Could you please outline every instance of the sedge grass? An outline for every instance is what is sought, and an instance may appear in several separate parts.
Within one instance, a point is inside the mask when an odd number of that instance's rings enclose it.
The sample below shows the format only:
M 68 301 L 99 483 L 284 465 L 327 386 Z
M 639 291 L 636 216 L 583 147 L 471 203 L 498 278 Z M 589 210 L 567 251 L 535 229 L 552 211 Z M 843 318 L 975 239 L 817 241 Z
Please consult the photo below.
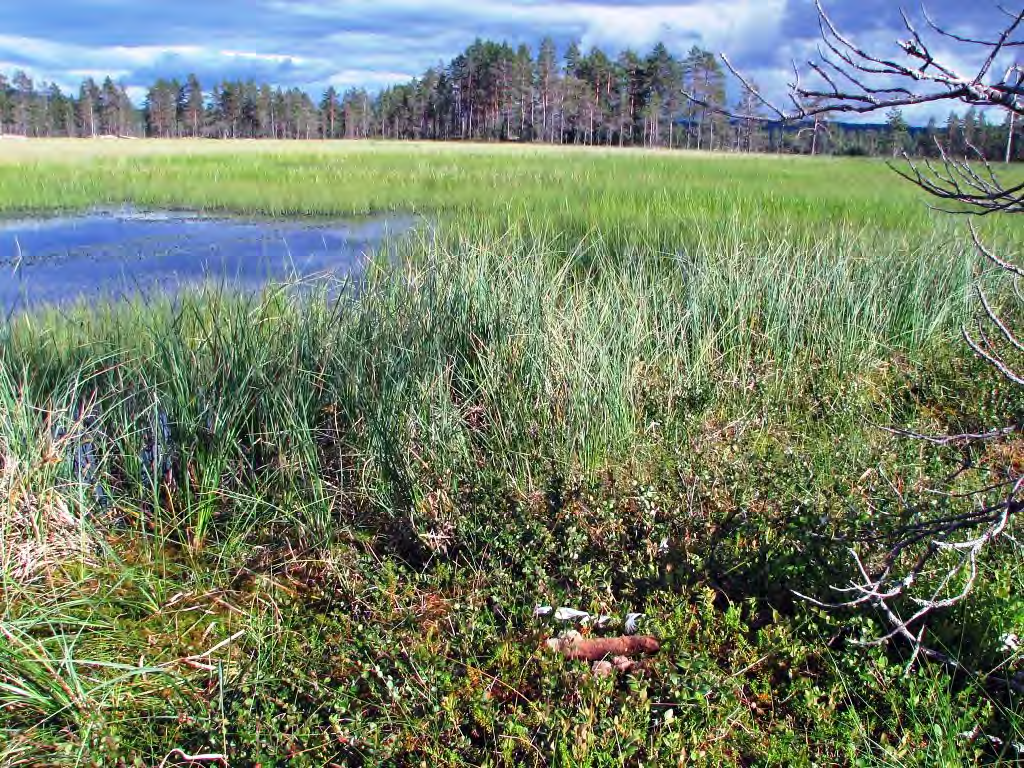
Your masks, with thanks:
M 238 761 L 377 762 L 600 764 L 689 758 L 700 764 L 850 760 L 845 744 L 935 737 L 928 700 L 906 718 L 892 717 L 892 701 L 917 689 L 895 677 L 886 653 L 828 650 L 834 620 L 791 604 L 788 588 L 824 587 L 834 575 L 817 521 L 875 515 L 898 504 L 877 476 L 922 488 L 951 473 L 957 457 L 887 442 L 870 423 L 954 430 L 1021 406 L 954 345 L 974 280 L 991 280 L 953 222 L 928 210 L 878 163 L 852 162 L 403 146 L 157 145 L 134 144 L 50 160 L 35 143 L 0 162 L 0 210 L 20 211 L 117 204 L 329 216 L 411 210 L 427 218 L 421 229 L 372 261 L 359 288 L 302 290 L 276 285 L 253 297 L 208 288 L 180 296 L 34 312 L 3 327 L 0 432 L 4 476 L 3 627 L 9 635 L 0 722 L 9 762 L 163 761 L 176 750 L 228 754 Z M 534 652 L 539 631 L 529 616 L 539 602 L 569 604 L 611 614 L 641 611 L 668 646 L 647 675 L 617 688 Z M 1011 738 L 1020 721 L 1019 704 L 978 690 L 941 724 L 973 718 Z M 1018 620 L 1020 600 L 1006 599 L 985 608 L 1000 627 Z M 8 553 L 32 543 L 38 566 L 26 579 Z M 996 563 L 1001 589 L 1020 594 L 1012 558 Z M 780 617 L 760 632 L 746 630 L 751 616 L 765 610 Z M 1012 227 L 992 234 L 1011 252 L 1021 235 Z M 931 754 L 973 754 L 950 742 Z

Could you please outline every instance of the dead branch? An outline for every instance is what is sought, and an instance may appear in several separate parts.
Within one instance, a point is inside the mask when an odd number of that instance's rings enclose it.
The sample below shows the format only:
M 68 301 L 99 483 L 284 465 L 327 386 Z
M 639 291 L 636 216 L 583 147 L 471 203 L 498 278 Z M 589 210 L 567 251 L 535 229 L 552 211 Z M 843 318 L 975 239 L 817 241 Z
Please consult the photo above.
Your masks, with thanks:
M 794 79 L 789 85 L 789 95 L 794 107 L 788 110 L 776 105 L 751 86 L 749 80 L 722 54 L 722 60 L 729 72 L 774 115 L 770 118 L 760 115 L 738 115 L 691 93 L 683 92 L 687 99 L 703 108 L 736 118 L 765 121 L 800 122 L 817 115 L 844 113 L 860 114 L 943 101 L 957 101 L 976 106 L 998 106 L 1024 116 L 1024 71 L 1014 63 L 1002 77 L 992 80 L 989 76 L 999 56 L 1006 51 L 1024 46 L 1024 40 L 1017 37 L 1024 22 L 1024 10 L 1010 15 L 1008 23 L 993 40 L 978 40 L 948 31 L 925 14 L 928 25 L 935 34 L 964 46 L 988 48 L 985 60 L 975 72 L 965 73 L 935 55 L 925 37 L 917 31 L 907 14 L 900 12 L 910 37 L 896 42 L 901 58 L 888 57 L 868 50 L 840 31 L 819 0 L 815 0 L 821 41 L 817 59 L 804 62 L 814 77 L 806 82 L 794 64 Z
M 1000 489 L 1006 494 L 992 503 L 981 502 L 971 511 L 916 521 L 889 534 L 887 548 L 872 561 L 878 564 L 869 569 L 862 554 L 854 547 L 849 551 L 857 573 L 848 585 L 832 589 L 844 598 L 831 603 L 801 594 L 802 598 L 821 608 L 843 609 L 874 608 L 889 625 L 886 633 L 862 645 L 882 645 L 898 637 L 908 642 L 913 650 L 912 663 L 921 655 L 956 667 L 959 661 L 924 644 L 925 619 L 934 612 L 951 608 L 969 597 L 978 581 L 980 559 L 1004 536 L 1014 542 L 1007 532 L 1013 518 L 1024 509 L 1024 477 L 1012 477 L 1001 482 L 958 497 L 981 499 Z M 971 350 L 1013 384 L 1024 385 L 1024 378 L 1006 358 L 1009 353 L 1024 353 L 1023 344 L 979 285 L 976 289 L 980 307 L 973 334 L 965 328 L 963 334 Z M 904 430 L 887 431 L 940 446 L 977 444 L 1008 437 L 1021 432 L 1021 424 L 997 429 L 937 437 Z M 982 242 L 973 224 L 971 234 L 979 253 L 1009 276 L 1020 277 L 1022 268 L 993 254 Z M 993 327 L 1002 340 L 997 344 L 984 329 Z
M 1002 185 L 990 163 L 978 149 L 971 147 L 975 155 L 975 160 L 954 158 L 942 144 L 936 140 L 940 163 L 936 164 L 930 159 L 916 160 L 904 153 L 903 158 L 907 165 L 906 169 L 890 162 L 890 168 L 900 176 L 924 190 L 932 197 L 956 205 L 952 207 L 931 206 L 948 213 L 980 215 L 984 216 L 993 213 L 1018 213 L 1024 211 L 1024 182 L 1007 188 Z M 979 163 L 983 170 L 978 172 Z
M 1024 66 L 1015 61 L 999 76 L 1003 56 L 1024 47 L 1024 9 L 1012 11 L 999 7 L 1005 20 L 991 35 L 962 34 L 942 26 L 924 10 L 925 34 L 901 11 L 907 38 L 896 41 L 897 56 L 890 56 L 862 47 L 839 29 L 820 1 L 816 0 L 820 39 L 817 58 L 806 62 L 803 71 L 794 63 L 787 108 L 771 101 L 723 55 L 725 67 L 768 115 L 736 114 L 687 92 L 683 95 L 699 107 L 745 121 L 808 124 L 803 130 L 817 132 L 822 115 L 865 113 L 939 102 L 1006 109 L 1013 116 L 1024 115 Z M 839 599 L 831 602 L 799 595 L 813 604 L 830 609 L 870 609 L 881 615 L 888 627 L 882 635 L 864 644 L 881 645 L 900 638 L 913 648 L 912 665 L 921 655 L 958 667 L 960 662 L 926 645 L 924 638 L 928 616 L 961 603 L 972 593 L 979 579 L 981 560 L 1002 541 L 1017 542 L 1008 531 L 1024 505 L 1024 478 L 1009 470 L 999 481 L 963 494 L 943 493 L 947 500 L 972 503 L 972 509 L 929 516 L 914 510 L 910 524 L 865 538 L 849 550 L 855 572 L 848 585 L 832 587 Z M 977 215 L 1024 212 L 1024 183 L 1005 186 L 985 156 L 965 139 L 966 151 L 961 158 L 936 140 L 938 160 L 903 157 L 905 164 L 893 167 L 897 174 L 927 192 L 938 210 Z M 970 350 L 1014 386 L 1024 386 L 1024 343 L 980 284 L 976 289 L 978 313 L 962 334 Z M 938 446 L 962 447 L 1006 438 L 1023 431 L 1020 423 L 986 431 L 940 436 L 897 430 L 889 431 Z M 1023 268 L 986 248 L 973 225 L 969 228 L 978 253 L 1010 281 L 1016 300 L 1024 307 Z M 971 72 L 962 71 L 953 62 L 981 49 L 981 64 Z
M 909 430 L 881 426 L 882 430 L 891 434 L 903 437 L 907 437 L 930 443 L 937 446 L 944 446 L 960 444 L 968 444 L 976 442 L 985 441 L 1007 436 L 1021 431 L 1021 426 L 1013 425 L 983 432 L 955 434 L 951 435 L 929 435 Z
M 830 603 L 797 593 L 802 598 L 819 607 L 846 610 L 867 606 L 878 610 L 890 626 L 888 633 L 869 641 L 859 641 L 861 645 L 880 646 L 898 637 L 908 641 L 916 656 L 926 656 L 957 667 L 960 663 L 948 655 L 923 644 L 923 620 L 933 612 L 950 608 L 966 599 L 974 589 L 979 573 L 979 559 L 984 551 L 1004 534 L 1012 517 L 1024 508 L 1021 492 L 1024 482 L 1023 477 L 1018 479 L 1004 501 L 979 510 L 969 518 L 950 521 L 933 521 L 914 526 L 885 553 L 879 566 L 871 573 L 856 549 L 849 550 L 859 576 L 847 586 L 833 588 L 838 594 L 851 595 L 850 599 Z M 921 594 L 911 589 L 924 578 L 936 560 L 948 554 L 953 556 L 953 565 L 939 568 L 940 574 Z M 900 565 L 907 550 L 923 542 L 924 550 L 910 567 L 901 570 Z M 900 604 L 911 606 L 910 616 L 901 615 Z M 911 630 L 922 625 L 916 634 Z
M 931 35 L 956 49 L 944 60 L 933 52 L 933 43 L 917 29 L 907 12 L 900 11 L 908 37 L 895 43 L 900 55 L 894 58 L 864 48 L 840 30 L 820 2 L 816 0 L 820 39 L 817 59 L 806 60 L 803 73 L 795 61 L 788 91 L 789 108 L 772 102 L 722 53 L 724 66 L 753 99 L 753 103 L 769 114 L 740 114 L 685 90 L 684 97 L 701 108 L 746 122 L 799 124 L 814 120 L 814 126 L 802 129 L 817 134 L 822 117 L 837 114 L 865 114 L 884 110 L 953 101 L 975 107 L 999 107 L 1015 116 L 1024 114 L 1024 67 L 1015 61 L 999 77 L 992 74 L 1001 56 L 1024 47 L 1024 10 L 1013 12 L 1000 8 L 1007 20 L 1001 29 L 989 38 L 958 34 L 938 24 L 923 7 L 922 12 Z M 1005 188 L 984 156 L 968 143 L 969 154 L 958 158 L 936 141 L 940 161 L 916 161 L 904 154 L 908 168 L 893 167 L 896 172 L 944 204 L 939 210 L 956 213 L 986 214 L 1024 211 L 1024 182 Z M 986 57 L 976 71 L 960 71 L 952 62 L 964 50 L 984 49 Z

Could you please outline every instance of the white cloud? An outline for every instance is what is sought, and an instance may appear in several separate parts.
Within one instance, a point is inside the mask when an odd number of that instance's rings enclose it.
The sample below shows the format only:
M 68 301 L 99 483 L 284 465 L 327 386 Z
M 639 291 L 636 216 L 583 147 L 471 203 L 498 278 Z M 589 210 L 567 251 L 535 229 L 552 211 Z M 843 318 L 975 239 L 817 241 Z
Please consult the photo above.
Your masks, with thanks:
M 135 103 L 141 103 L 147 83 L 133 82 L 140 72 L 145 72 L 147 78 L 157 70 L 160 76 L 180 78 L 193 69 L 205 71 L 218 70 L 229 72 L 248 67 L 276 68 L 287 66 L 300 78 L 303 70 L 309 71 L 316 80 L 337 68 L 331 62 L 283 53 L 271 53 L 237 50 L 223 50 L 196 45 L 140 46 L 109 46 L 91 47 L 53 42 L 48 40 L 0 34 L 0 71 L 8 73 L 21 69 L 37 80 L 53 80 L 66 90 L 76 91 L 81 81 L 89 76 L 97 81 L 108 77 L 128 84 L 127 91 Z M 75 62 L 69 68 L 66 62 Z
M 553 15 L 562 15 L 566 21 L 584 24 L 586 30 L 582 36 L 584 45 L 613 46 L 627 45 L 643 49 L 659 41 L 676 48 L 691 44 L 699 38 L 702 47 L 739 52 L 750 45 L 760 46 L 767 39 L 777 38 L 786 8 L 786 0 L 733 0 L 699 3 L 688 5 L 662 5 L 639 7 L 626 7 L 568 3 L 552 6 Z
M 95 69 L 104 68 L 107 72 L 113 66 L 140 66 L 150 64 L 164 56 L 173 55 L 189 56 L 199 53 L 202 49 L 192 45 L 146 46 L 112 46 L 90 47 L 56 42 L 37 38 L 0 34 L 0 51 L 16 57 L 33 61 L 37 66 L 48 65 L 59 65 L 63 71 L 69 61 L 76 62 L 76 68 Z
M 444 20 L 452 20 L 464 38 L 471 29 L 494 36 L 493 30 L 516 29 L 530 31 L 530 37 L 538 39 L 548 31 L 579 38 L 585 47 L 593 46 L 648 48 L 658 41 L 687 47 L 697 40 L 705 47 L 737 49 L 752 46 L 761 47 L 779 33 L 789 0 L 691 0 L 687 2 L 658 2 L 642 5 L 589 2 L 503 2 L 483 0 L 468 4 L 461 0 L 436 0 L 425 9 L 422 3 L 403 0 L 322 0 L 318 2 L 273 0 L 270 5 L 281 13 L 323 19 L 343 26 L 347 22 L 363 23 L 372 19 L 396 21 L 393 27 L 372 32 L 338 32 L 331 36 L 336 40 L 351 40 L 363 37 L 410 39 L 416 34 L 403 34 L 402 17 L 423 20 L 430 16 L 439 27 Z
M 217 55 L 228 58 L 277 63 L 290 63 L 298 65 L 307 63 L 307 59 L 300 56 L 296 56 L 285 54 L 252 52 L 229 50 L 221 50 L 216 52 Z
M 405 72 L 395 72 L 370 69 L 344 69 L 333 74 L 326 80 L 327 84 L 337 88 L 386 86 L 410 81 L 415 76 Z
M 189 32 L 187 13 L 174 32 L 174 44 L 132 46 L 118 43 L 131 40 L 131 32 L 109 24 L 89 31 L 91 37 L 110 44 L 92 46 L 68 44 L 38 37 L 0 34 L 0 55 L 33 74 L 75 89 L 83 76 L 112 76 L 137 90 L 155 77 L 182 77 L 194 69 L 209 78 L 222 76 L 267 78 L 285 86 L 297 85 L 314 90 L 331 85 L 342 87 L 364 85 L 372 89 L 402 81 L 453 57 L 477 36 L 537 44 L 546 33 L 562 43 L 574 38 L 586 48 L 599 46 L 611 52 L 628 47 L 644 52 L 659 40 L 680 55 L 695 44 L 715 50 L 750 52 L 771 49 L 778 40 L 789 0 L 656 0 L 648 4 L 621 4 L 591 0 L 544 2 L 537 0 L 434 0 L 428 5 L 410 0 L 268 0 L 252 5 L 252 18 L 245 16 L 219 34 L 199 25 Z M 268 17 L 280 24 L 260 25 Z

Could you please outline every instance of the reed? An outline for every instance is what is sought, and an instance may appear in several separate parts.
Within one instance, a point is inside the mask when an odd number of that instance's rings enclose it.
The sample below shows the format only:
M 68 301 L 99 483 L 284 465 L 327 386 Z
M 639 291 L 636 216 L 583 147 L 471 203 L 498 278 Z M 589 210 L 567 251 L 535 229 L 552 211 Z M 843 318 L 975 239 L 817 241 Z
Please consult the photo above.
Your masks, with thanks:
M 275 215 L 335 216 L 411 211 L 423 217 L 416 231 L 372 254 L 358 284 L 274 285 L 254 297 L 205 286 L 185 295 L 37 311 L 0 327 L 0 762 L 188 764 L 185 754 L 222 754 L 241 764 L 290 759 L 297 764 L 428 761 L 437 764 L 661 764 L 684 753 L 699 763 L 968 759 L 978 746 L 948 740 L 970 720 L 1011 742 L 1021 734 L 1020 703 L 931 669 L 910 680 L 891 673 L 899 653 L 828 646 L 840 622 L 792 601 L 790 589 L 812 590 L 835 580 L 828 540 L 864 519 L 899 520 L 902 489 L 930 487 L 953 472 L 960 456 L 888 439 L 877 423 L 929 431 L 974 424 L 1023 405 L 958 348 L 975 280 L 991 280 L 958 229 L 871 162 L 407 145 L 251 145 L 133 143 L 115 151 L 82 143 L 53 160 L 31 143 L 0 156 L 0 211 L 50 210 L 125 203 Z M 535 651 L 548 626 L 531 614 L 538 603 L 579 607 L 617 616 L 639 611 L 665 647 L 642 676 L 617 684 Z M 979 664 L 1002 664 L 992 640 L 1024 619 L 1019 556 L 996 560 L 976 610 L 947 642 L 977 643 Z M 1012 251 L 1022 234 L 1012 227 L 992 235 Z

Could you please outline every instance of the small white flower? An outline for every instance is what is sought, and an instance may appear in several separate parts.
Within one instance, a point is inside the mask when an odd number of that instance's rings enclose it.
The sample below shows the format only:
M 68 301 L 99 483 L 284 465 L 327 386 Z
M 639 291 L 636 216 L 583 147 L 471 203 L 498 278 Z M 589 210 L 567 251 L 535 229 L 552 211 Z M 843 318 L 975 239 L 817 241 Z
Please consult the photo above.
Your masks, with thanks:
M 998 737 L 985 734 L 982 730 L 980 725 L 977 725 L 972 729 L 959 734 L 959 737 L 972 743 L 980 739 L 987 742 L 993 747 L 997 749 L 1003 748 L 1006 744 L 1004 740 Z M 1009 747 L 1019 754 L 1024 754 L 1024 744 L 1017 742 L 1010 742 Z
M 980 726 L 976 725 L 975 727 L 970 730 L 958 734 L 960 738 L 970 741 L 976 740 L 981 732 Z
M 1020 647 L 1020 639 L 1018 635 L 1014 633 L 1007 633 L 1000 638 L 1001 646 L 1001 650 L 1005 653 L 1014 653 L 1018 651 Z
M 643 614 L 637 613 L 629 613 L 626 618 L 624 628 L 625 634 L 630 635 L 636 634 L 638 630 L 638 622 L 643 616 Z

